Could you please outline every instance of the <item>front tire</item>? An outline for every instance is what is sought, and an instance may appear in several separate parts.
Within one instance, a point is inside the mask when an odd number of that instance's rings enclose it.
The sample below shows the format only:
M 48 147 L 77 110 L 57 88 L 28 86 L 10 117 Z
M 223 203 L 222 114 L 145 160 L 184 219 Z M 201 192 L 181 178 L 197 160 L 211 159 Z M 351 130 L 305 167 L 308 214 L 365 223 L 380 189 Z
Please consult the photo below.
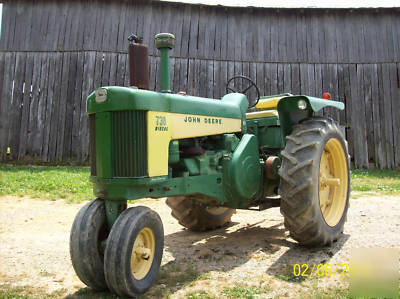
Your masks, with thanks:
M 94 199 L 81 208 L 74 220 L 71 230 L 70 237 L 70 254 L 73 267 L 80 280 L 89 287 L 96 290 L 103 290 L 107 289 L 107 286 L 104 275 L 104 268 L 103 264 L 104 258 L 103 243 L 107 238 L 109 231 L 106 219 L 104 200 L 98 199 Z
M 104 267 L 106 281 L 109 288 L 112 292 L 122 296 L 134 297 L 143 293 L 151 287 L 155 280 L 158 273 L 162 258 L 164 243 L 164 234 L 162 222 L 158 214 L 147 207 L 141 206 L 137 206 L 126 210 L 120 214 L 113 226 L 109 235 L 105 252 Z
M 280 188 L 281 198 L 281 212 L 284 217 L 284 223 L 293 238 L 303 245 L 318 246 L 329 245 L 338 238 L 343 231 L 349 203 L 350 183 L 349 156 L 345 139 L 338 126 L 333 120 L 320 117 L 312 117 L 293 127 L 293 132 L 286 139 L 286 148 L 281 152 L 282 158 L 282 165 L 279 171 L 281 179 Z

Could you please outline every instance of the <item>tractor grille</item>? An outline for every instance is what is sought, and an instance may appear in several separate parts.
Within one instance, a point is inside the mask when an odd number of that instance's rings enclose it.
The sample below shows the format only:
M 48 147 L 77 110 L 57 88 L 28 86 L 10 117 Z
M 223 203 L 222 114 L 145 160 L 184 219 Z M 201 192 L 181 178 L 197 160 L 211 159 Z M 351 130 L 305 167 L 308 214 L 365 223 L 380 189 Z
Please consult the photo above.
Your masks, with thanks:
M 146 111 L 117 111 L 111 113 L 112 137 L 112 177 L 138 177 L 147 176 L 147 140 L 146 117 Z
M 91 174 L 92 176 L 96 176 L 96 126 L 96 115 L 94 114 L 90 114 L 89 117 L 89 156 L 91 168 Z

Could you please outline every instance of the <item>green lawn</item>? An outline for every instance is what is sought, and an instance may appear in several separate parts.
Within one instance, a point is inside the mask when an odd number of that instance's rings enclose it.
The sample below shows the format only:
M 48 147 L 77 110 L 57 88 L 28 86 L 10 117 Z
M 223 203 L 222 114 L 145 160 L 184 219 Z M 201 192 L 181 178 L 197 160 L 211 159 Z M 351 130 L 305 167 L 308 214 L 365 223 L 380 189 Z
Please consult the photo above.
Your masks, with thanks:
M 90 169 L 87 167 L 57 166 L 12 166 L 0 164 L 0 195 L 11 195 L 22 196 L 26 195 L 31 197 L 55 200 L 60 199 L 64 199 L 69 202 L 80 202 L 86 200 L 92 199 L 93 195 L 92 190 L 92 185 L 89 181 Z
M 68 166 L 16 166 L 0 164 L 0 195 L 4 195 L 29 196 L 33 197 L 53 200 L 64 199 L 68 202 L 80 202 L 86 200 L 93 199 L 92 186 L 89 180 L 90 171 L 88 167 Z M 353 170 L 351 183 L 352 191 L 356 191 L 358 197 L 363 194 L 369 195 L 373 193 L 389 195 L 400 195 L 400 172 L 385 170 Z

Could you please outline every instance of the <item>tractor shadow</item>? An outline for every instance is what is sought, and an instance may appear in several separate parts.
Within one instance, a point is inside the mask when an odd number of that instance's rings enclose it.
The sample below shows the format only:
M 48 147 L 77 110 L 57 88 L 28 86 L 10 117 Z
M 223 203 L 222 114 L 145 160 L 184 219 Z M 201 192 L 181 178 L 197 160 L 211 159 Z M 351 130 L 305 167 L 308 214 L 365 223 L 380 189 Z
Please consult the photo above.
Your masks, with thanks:
M 227 272 L 246 263 L 252 258 L 261 259 L 271 258 L 272 264 L 265 270 L 260 268 L 260 270 L 278 279 L 294 282 L 301 282 L 302 278 L 293 276 L 293 265 L 298 264 L 325 264 L 340 250 L 350 236 L 344 235 L 330 247 L 312 248 L 307 248 L 300 246 L 293 240 L 288 238 L 283 225 L 283 221 L 268 227 L 259 226 L 265 221 L 261 221 L 235 230 L 234 226 L 238 223 L 232 223 L 226 227 L 209 232 L 196 233 L 185 229 L 165 236 L 165 246 L 164 255 L 169 262 L 162 265 L 157 281 L 152 288 L 145 294 L 151 297 L 174 293 L 195 281 L 212 279 L 210 272 L 216 271 L 221 272 Z M 283 248 L 289 248 L 282 254 L 277 253 Z

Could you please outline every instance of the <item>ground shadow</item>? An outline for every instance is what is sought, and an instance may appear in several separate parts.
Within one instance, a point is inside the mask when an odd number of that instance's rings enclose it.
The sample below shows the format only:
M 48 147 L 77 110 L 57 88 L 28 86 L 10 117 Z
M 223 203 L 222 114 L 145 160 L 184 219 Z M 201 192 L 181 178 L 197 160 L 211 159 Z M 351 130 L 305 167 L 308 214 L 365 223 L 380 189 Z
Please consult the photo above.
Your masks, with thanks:
M 198 279 L 208 279 L 211 271 L 229 271 L 247 262 L 257 252 L 262 252 L 268 255 L 272 255 L 283 247 L 290 248 L 282 255 L 267 269 L 266 273 L 287 281 L 301 281 L 302 278 L 293 277 L 293 264 L 325 264 L 336 254 L 347 240 L 349 236 L 345 235 L 330 247 L 316 248 L 306 248 L 298 245 L 295 241 L 288 239 L 282 222 L 268 227 L 259 226 L 264 220 L 235 230 L 232 226 L 237 223 L 209 232 L 202 232 L 198 233 L 185 229 L 165 236 L 165 246 L 164 255 L 168 255 L 167 259 L 172 260 L 161 266 L 157 280 L 150 290 L 139 298 L 163 297 L 176 292 L 186 287 Z M 90 297 L 103 298 L 118 298 L 112 294 L 104 292 L 94 292 L 86 287 L 69 296 L 69 298 L 86 298 Z

